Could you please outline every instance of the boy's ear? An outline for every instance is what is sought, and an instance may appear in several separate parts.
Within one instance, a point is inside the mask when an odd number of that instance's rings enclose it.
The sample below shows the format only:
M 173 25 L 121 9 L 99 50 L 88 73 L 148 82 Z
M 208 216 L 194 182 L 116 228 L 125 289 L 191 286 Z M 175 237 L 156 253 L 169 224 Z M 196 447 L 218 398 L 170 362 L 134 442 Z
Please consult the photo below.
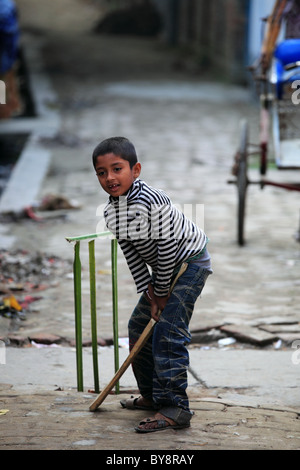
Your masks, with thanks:
M 138 178 L 141 172 L 141 165 L 138 161 L 133 167 L 133 174 L 134 178 Z

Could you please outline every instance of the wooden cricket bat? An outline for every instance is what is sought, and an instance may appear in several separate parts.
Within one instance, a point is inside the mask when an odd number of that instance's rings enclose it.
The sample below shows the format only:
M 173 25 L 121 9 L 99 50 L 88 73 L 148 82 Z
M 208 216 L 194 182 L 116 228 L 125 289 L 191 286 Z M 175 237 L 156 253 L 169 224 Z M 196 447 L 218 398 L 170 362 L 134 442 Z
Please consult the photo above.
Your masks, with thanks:
M 130 365 L 138 354 L 152 333 L 153 328 L 157 322 L 152 318 L 151 318 L 138 340 L 135 344 L 130 353 L 120 368 L 115 374 L 113 378 L 97 397 L 94 401 L 89 408 L 90 411 L 95 411 L 101 404 Z M 183 263 L 170 289 L 170 293 L 171 293 L 179 277 L 184 273 L 187 268 L 187 263 Z M 158 316 L 161 314 L 158 312 Z

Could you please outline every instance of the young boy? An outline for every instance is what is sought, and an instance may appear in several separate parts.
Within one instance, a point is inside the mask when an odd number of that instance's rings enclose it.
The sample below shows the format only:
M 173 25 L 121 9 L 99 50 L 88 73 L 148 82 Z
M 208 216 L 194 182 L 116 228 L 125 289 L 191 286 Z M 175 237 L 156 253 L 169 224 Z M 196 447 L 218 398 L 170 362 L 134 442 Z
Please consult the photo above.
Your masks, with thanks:
M 195 302 L 202 290 L 208 276 L 211 272 L 210 257 L 206 249 L 207 237 L 200 229 L 173 205 L 167 195 L 162 191 L 149 186 L 139 178 L 141 170 L 133 144 L 125 137 L 115 137 L 104 140 L 93 151 L 93 163 L 100 185 L 110 196 L 104 212 L 105 220 L 108 228 L 116 237 L 125 257 L 137 288 L 137 293 L 143 293 L 129 320 L 129 346 L 131 350 L 152 316 L 156 321 L 152 336 L 133 362 L 133 370 L 141 394 L 138 398 L 120 401 L 124 408 L 153 410 L 157 411 L 153 417 L 145 419 L 134 429 L 138 432 L 152 432 L 170 428 L 178 429 L 188 427 L 193 414 L 189 408 L 189 401 L 186 393 L 189 358 L 186 346 L 192 339 L 188 328 Z M 179 278 L 170 295 L 169 291 L 171 284 L 182 262 L 188 263 L 187 269 Z

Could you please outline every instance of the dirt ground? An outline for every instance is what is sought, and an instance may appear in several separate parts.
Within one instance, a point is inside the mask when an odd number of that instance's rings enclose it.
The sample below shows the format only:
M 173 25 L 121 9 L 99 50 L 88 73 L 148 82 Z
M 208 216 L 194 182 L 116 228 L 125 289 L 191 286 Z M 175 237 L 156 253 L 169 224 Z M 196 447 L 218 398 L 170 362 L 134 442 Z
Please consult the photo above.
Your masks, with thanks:
M 29 304 L 25 319 L 0 317 L 0 336 L 4 338 L 18 336 L 20 341 L 40 335 L 56 335 L 68 344 L 74 340 L 74 311 L 72 270 L 73 246 L 66 241 L 65 237 L 97 232 L 103 228 L 102 209 L 106 199 L 97 182 L 91 164 L 91 152 L 100 140 L 111 135 L 126 135 L 135 143 L 142 165 L 142 177 L 152 185 L 163 188 L 181 208 L 204 205 L 204 227 L 209 237 L 214 271 L 196 308 L 191 325 L 193 332 L 212 332 L 213 341 L 205 340 L 205 348 L 214 347 L 218 338 L 224 337 L 219 326 L 231 326 L 230 337 L 234 329 L 243 336 L 231 348 L 262 348 L 291 350 L 291 343 L 300 338 L 299 327 L 300 246 L 293 237 L 299 226 L 299 198 L 297 194 L 269 188 L 262 191 L 255 185 L 248 187 L 246 232 L 247 244 L 241 249 L 236 242 L 236 188 L 227 184 L 239 136 L 239 122 L 245 116 L 249 121 L 252 141 L 257 141 L 259 129 L 257 104 L 249 90 L 228 84 L 212 82 L 204 71 L 200 72 L 158 40 L 94 35 L 92 30 L 98 18 L 99 8 L 95 2 L 79 0 L 58 1 L 18 0 L 25 51 L 36 50 L 35 61 L 28 64 L 34 73 L 42 69 L 49 80 L 54 94 L 43 104 L 46 114 L 55 115 L 58 125 L 54 134 L 46 133 L 36 117 L 38 142 L 51 152 L 51 161 L 47 175 L 39 191 L 37 205 L 49 194 L 60 195 L 77 207 L 52 211 L 33 210 L 40 220 L 24 217 L 2 218 L 1 236 L 5 237 L 8 255 L 27 264 L 40 252 L 45 263 L 29 287 L 19 272 L 15 282 L 23 284 L 23 291 L 13 291 L 20 301 L 27 294 L 41 298 Z M 110 259 L 110 239 L 100 239 L 96 242 L 99 337 L 112 338 L 112 321 Z M 137 299 L 137 294 L 124 259 L 120 255 L 118 260 L 119 288 L 119 335 L 126 338 L 128 316 Z M 83 338 L 90 339 L 88 255 L 86 244 L 82 243 Z M 269 178 L 298 181 L 300 172 L 280 172 L 271 168 Z M 255 341 L 262 332 L 272 335 L 267 344 Z M 51 415 L 56 423 L 63 422 L 57 415 L 57 410 L 50 403 Z M 257 167 L 253 163 L 250 173 L 254 180 L 259 178 Z M 73 415 L 82 413 L 81 397 Z M 29 253 L 28 259 L 19 249 Z M 255 439 L 256 427 L 251 430 Z M 299 375 L 299 365 L 294 372 Z M 244 418 L 241 410 L 241 424 Z M 276 423 L 276 417 L 269 420 Z

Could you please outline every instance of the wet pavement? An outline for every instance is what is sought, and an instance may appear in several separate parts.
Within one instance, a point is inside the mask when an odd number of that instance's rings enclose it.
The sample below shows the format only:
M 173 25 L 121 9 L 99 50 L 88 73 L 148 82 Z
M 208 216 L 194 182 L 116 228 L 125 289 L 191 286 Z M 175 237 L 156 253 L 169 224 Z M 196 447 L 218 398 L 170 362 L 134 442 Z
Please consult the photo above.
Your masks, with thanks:
M 132 372 L 129 368 L 121 379 L 120 395 L 110 394 L 94 413 L 88 409 L 97 396 L 93 393 L 92 355 L 89 348 L 84 349 L 85 392 L 77 392 L 73 386 L 76 381 L 75 352 L 73 348 L 45 347 L 41 349 L 31 348 L 21 349 L 7 348 L 7 365 L 1 378 L 0 409 L 1 429 L 0 450 L 106 450 L 104 457 L 113 455 L 113 451 L 119 451 L 116 455 L 123 455 L 123 451 L 131 451 L 133 456 L 142 450 L 154 454 L 194 455 L 196 462 L 199 450 L 299 450 L 300 429 L 299 424 L 299 377 L 295 379 L 295 368 L 289 351 L 236 350 L 213 349 L 205 350 L 194 348 L 190 350 L 191 368 L 189 375 L 189 395 L 191 408 L 194 412 L 190 428 L 183 430 L 167 430 L 146 435 L 135 434 L 134 427 L 151 412 L 122 409 L 119 402 L 123 397 L 138 396 Z M 113 367 L 113 348 L 102 348 L 99 352 L 101 390 L 111 380 Z M 124 361 L 128 353 L 126 349 L 120 349 L 120 361 Z
M 95 17 L 89 9 L 80 25 L 66 17 L 64 29 L 59 22 L 45 28 L 45 16 L 30 13 L 35 1 L 21 2 L 24 25 L 23 39 L 39 113 L 37 117 L 0 123 L 0 132 L 30 131 L 31 136 L 26 155 L 41 153 L 42 160 L 28 195 L 32 199 L 35 218 L 24 216 L 21 193 L 11 186 L 15 198 L 13 203 L 20 211 L 12 218 L 2 215 L 0 232 L 1 246 L 13 254 L 20 249 L 32 254 L 40 252 L 49 257 L 57 256 L 61 261 L 59 272 L 49 270 L 39 284 L 13 293 L 20 300 L 27 294 L 43 297 L 29 306 L 25 321 L 0 317 L 0 337 L 12 345 L 6 347 L 6 364 L 0 363 L 0 409 L 9 411 L 0 415 L 1 427 L 0 449 L 89 449 L 157 450 L 252 449 L 300 449 L 299 396 L 300 367 L 297 346 L 300 339 L 299 325 L 300 247 L 293 236 L 299 226 L 299 199 L 297 194 L 271 188 L 249 187 L 246 222 L 246 246 L 240 249 L 236 242 L 236 188 L 227 182 L 239 138 L 239 122 L 246 116 L 249 121 L 252 141 L 258 142 L 258 108 L 250 92 L 240 87 L 211 81 L 186 69 L 179 71 L 175 66 L 174 52 L 154 41 L 93 35 L 89 33 Z M 191 325 L 194 340 L 191 349 L 190 390 L 191 406 L 196 412 L 190 430 L 166 432 L 137 437 L 133 429 L 143 412 L 120 411 L 118 396 L 110 395 L 97 413 L 87 411 L 92 396 L 91 351 L 85 348 L 85 392 L 77 393 L 74 342 L 74 311 L 72 270 L 73 248 L 64 237 L 93 233 L 103 229 L 102 209 L 107 198 L 99 186 L 92 168 L 91 153 L 97 142 L 111 135 L 125 135 L 134 142 L 142 165 L 142 177 L 150 184 L 164 189 L 183 210 L 204 206 L 204 227 L 209 237 L 214 273 L 209 279 L 195 310 Z M 112 338 L 112 315 L 110 261 L 110 239 L 98 239 L 96 245 L 99 338 Z M 124 259 L 119 252 L 118 267 L 119 310 L 119 336 L 127 337 L 127 321 L 138 296 Z M 88 255 L 87 244 L 82 242 L 83 338 L 90 339 Z M 61 195 L 73 203 L 74 209 L 39 211 L 41 201 L 49 194 Z M 113 375 L 112 348 L 100 348 L 100 386 L 105 385 Z M 56 335 L 58 345 L 38 348 L 31 340 L 39 335 Z M 300 172 L 280 172 L 271 168 L 268 178 L 297 181 Z M 137 392 L 129 370 L 127 379 L 120 384 L 123 393 Z M 253 162 L 250 172 L 253 179 L 258 179 L 258 170 Z M 218 341 L 228 337 L 235 340 L 227 346 Z M 76 8 L 94 8 L 76 1 Z M 23 347 L 14 347 L 16 336 Z M 128 350 L 120 348 L 122 359 Z M 45 289 L 35 293 L 42 283 Z

